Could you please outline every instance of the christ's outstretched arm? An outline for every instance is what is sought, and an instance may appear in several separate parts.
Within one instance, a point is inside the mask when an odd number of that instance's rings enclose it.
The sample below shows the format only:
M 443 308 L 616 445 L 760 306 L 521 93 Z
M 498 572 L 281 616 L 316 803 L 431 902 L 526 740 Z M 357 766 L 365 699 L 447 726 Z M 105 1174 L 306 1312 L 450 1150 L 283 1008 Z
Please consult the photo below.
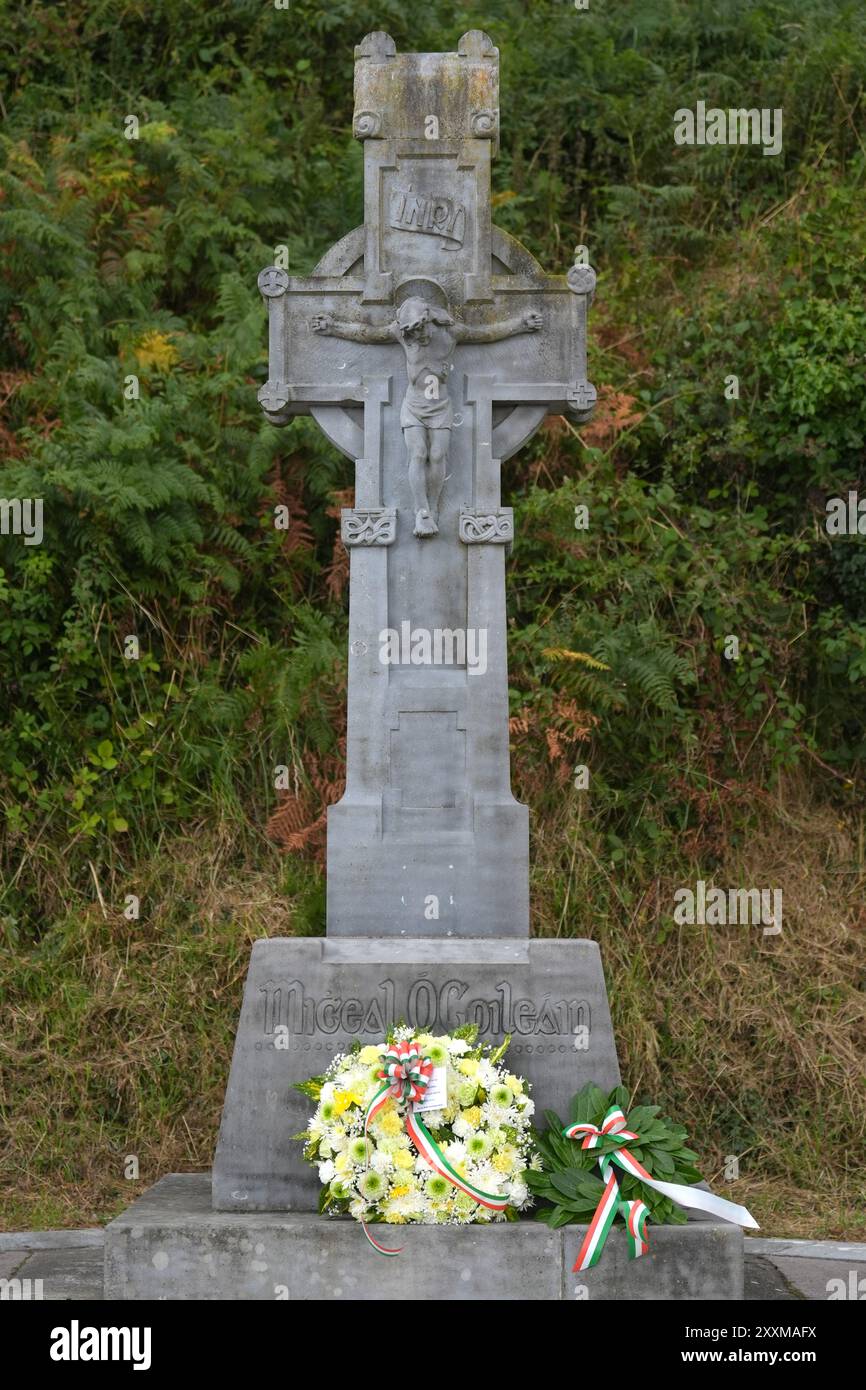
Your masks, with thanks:
M 474 326 L 455 322 L 452 331 L 458 342 L 467 343 L 487 343 L 501 340 L 518 334 L 538 331 L 542 325 L 542 317 L 540 313 L 530 310 L 521 315 L 492 324 Z
M 379 326 L 334 319 L 330 314 L 315 314 L 310 321 L 313 332 L 361 343 L 378 344 L 393 342 L 396 335 L 394 323 Z

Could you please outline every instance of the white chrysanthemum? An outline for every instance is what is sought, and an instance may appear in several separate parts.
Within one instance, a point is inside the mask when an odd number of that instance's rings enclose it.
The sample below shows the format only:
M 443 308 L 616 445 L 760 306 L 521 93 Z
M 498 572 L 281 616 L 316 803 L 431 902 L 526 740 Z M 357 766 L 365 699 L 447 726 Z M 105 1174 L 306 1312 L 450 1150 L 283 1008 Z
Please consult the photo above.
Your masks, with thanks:
M 332 1081 L 323 1083 L 320 1096 L 320 1101 L 333 1101 L 335 1091 L 336 1087 Z
M 530 1097 L 523 1095 L 516 1099 L 516 1106 L 518 1113 L 522 1118 L 527 1119 L 535 1113 L 535 1103 Z
M 443 1151 L 451 1164 L 456 1166 L 461 1163 L 465 1162 L 467 1156 L 465 1144 L 459 1141 L 451 1141 L 444 1146 Z
M 519 1117 L 517 1111 L 511 1107 L 501 1107 L 488 1100 L 482 1106 L 483 1123 L 491 1130 L 497 1130 L 506 1127 L 514 1128 L 519 1124 Z
M 440 1128 L 444 1122 L 444 1113 L 442 1109 L 433 1110 L 421 1112 L 420 1117 L 427 1128 L 434 1131 Z
M 502 1174 L 497 1172 L 488 1162 L 475 1168 L 473 1179 L 474 1185 L 493 1195 L 499 1195 L 502 1179 Z
M 500 1084 L 500 1074 L 495 1066 L 485 1059 L 482 1059 L 479 1063 L 479 1067 L 477 1077 L 478 1083 L 488 1090 L 494 1086 Z
M 352 1217 L 357 1220 L 363 1220 L 368 1210 L 368 1204 L 362 1197 L 357 1197 L 350 1203 L 349 1211 Z
M 470 1050 L 470 1045 L 467 1040 L 460 1038 L 450 1038 L 447 1044 L 449 1053 L 454 1056 L 461 1056 Z
M 527 1185 L 519 1177 L 511 1180 L 506 1188 L 511 1204 L 516 1207 L 522 1207 L 529 1195 Z
M 336 1170 L 333 1162 L 329 1159 L 318 1164 L 318 1169 L 319 1179 L 322 1184 L 329 1184 L 335 1176 Z
M 369 1166 L 375 1171 L 381 1173 L 387 1173 L 393 1166 L 393 1157 L 391 1153 L 381 1147 L 377 1147 L 371 1156 Z
M 389 1198 L 384 1205 L 384 1211 L 388 1214 L 399 1215 L 408 1217 L 418 1214 L 424 1210 L 426 1203 L 424 1196 L 418 1190 L 405 1194 Z
M 455 1135 L 462 1139 L 466 1139 L 471 1134 L 475 1133 L 475 1127 L 465 1118 L 465 1114 L 461 1113 L 454 1121 L 452 1127 Z

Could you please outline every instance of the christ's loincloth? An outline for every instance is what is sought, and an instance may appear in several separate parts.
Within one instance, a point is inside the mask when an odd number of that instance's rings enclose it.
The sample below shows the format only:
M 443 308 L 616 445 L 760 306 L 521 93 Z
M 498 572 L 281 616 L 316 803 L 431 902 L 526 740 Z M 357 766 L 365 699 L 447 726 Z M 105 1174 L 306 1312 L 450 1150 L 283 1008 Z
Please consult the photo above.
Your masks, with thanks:
M 403 400 L 400 416 L 400 425 L 402 429 L 417 427 L 432 429 L 451 429 L 453 422 L 453 410 L 451 401 L 447 394 L 438 398 L 428 399 L 423 392 L 410 386 Z

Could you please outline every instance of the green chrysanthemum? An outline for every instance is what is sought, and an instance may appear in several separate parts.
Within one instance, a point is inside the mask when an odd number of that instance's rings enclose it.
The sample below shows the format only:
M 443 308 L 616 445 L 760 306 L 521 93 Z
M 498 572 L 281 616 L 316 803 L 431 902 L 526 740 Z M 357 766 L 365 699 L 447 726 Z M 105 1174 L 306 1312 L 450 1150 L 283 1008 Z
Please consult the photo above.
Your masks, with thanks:
M 512 1093 L 508 1087 L 500 1084 L 493 1086 L 490 1093 L 490 1097 L 494 1105 L 504 1108 L 510 1106 L 512 1099 Z
M 448 1054 L 446 1048 L 437 1043 L 432 1043 L 427 1050 L 427 1055 L 432 1063 L 436 1067 L 446 1065 L 448 1058 Z
M 359 1188 L 362 1194 L 369 1202 L 374 1203 L 380 1200 L 386 1191 L 386 1180 L 380 1173 L 370 1170 L 363 1175 L 359 1183 Z
M 351 1140 L 348 1149 L 349 1156 L 352 1162 L 357 1165 L 365 1163 L 368 1157 L 368 1142 L 362 1137 Z
M 479 1160 L 487 1156 L 490 1151 L 490 1141 L 485 1135 L 475 1134 L 469 1137 L 466 1141 L 466 1149 L 468 1156 L 474 1160 Z
M 448 1195 L 450 1188 L 449 1182 L 443 1176 L 435 1175 L 429 1179 L 426 1185 L 426 1192 L 429 1197 L 435 1199 L 440 1199 Z

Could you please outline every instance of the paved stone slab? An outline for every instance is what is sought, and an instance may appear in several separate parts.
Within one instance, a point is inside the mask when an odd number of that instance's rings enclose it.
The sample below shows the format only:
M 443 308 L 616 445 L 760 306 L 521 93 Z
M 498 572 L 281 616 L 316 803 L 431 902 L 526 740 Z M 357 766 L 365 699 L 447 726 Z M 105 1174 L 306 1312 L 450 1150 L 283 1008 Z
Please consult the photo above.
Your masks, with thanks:
M 30 1251 L 45 1249 L 80 1248 L 86 1246 L 97 1246 L 101 1248 L 103 1241 L 103 1228 L 84 1228 L 41 1231 L 8 1232 L 0 1233 L 0 1252 L 24 1249 Z
M 106 1228 L 106 1297 L 110 1299 L 271 1300 L 453 1301 L 458 1300 L 528 1301 L 574 1299 L 577 1278 L 569 1272 L 586 1227 L 556 1232 L 533 1220 L 465 1228 L 410 1226 L 389 1230 L 407 1250 L 401 1259 L 385 1260 L 372 1252 L 352 1219 L 326 1219 L 310 1213 L 232 1213 L 211 1211 L 208 1175 L 172 1175 L 165 1178 Z M 598 1267 L 580 1276 L 580 1299 L 613 1301 L 631 1299 L 734 1299 L 742 1297 L 742 1236 L 738 1229 L 698 1220 L 685 1227 L 653 1229 L 653 1254 L 638 1261 L 626 1260 L 624 1233 L 615 1233 Z
M 436 941 L 269 939 L 254 944 L 214 1165 L 214 1206 L 221 1210 L 316 1210 L 318 1175 L 302 1158 L 302 1145 L 291 1137 L 306 1128 L 311 1104 L 291 1084 L 322 1072 L 333 1057 L 354 1041 L 381 1042 L 389 1025 L 403 1020 L 423 1031 L 443 1032 L 468 1022 L 478 1022 L 482 1036 L 497 1041 L 512 1033 L 509 1063 L 531 1082 L 537 1109 L 554 1108 L 565 1116 L 570 1098 L 588 1079 L 608 1088 L 618 1083 L 619 1074 L 598 947 L 589 941 Z
M 769 1238 L 746 1236 L 746 1244 L 748 1252 L 767 1256 L 774 1259 L 783 1256 L 802 1258 L 811 1258 L 866 1263 L 866 1242 L 820 1241 L 816 1240 Z
M 772 1256 L 772 1263 L 782 1276 L 800 1290 L 805 1298 L 815 1301 L 866 1301 L 866 1262 L 855 1263 L 848 1261 L 831 1259 L 779 1257 Z
M 767 1302 L 772 1301 L 793 1301 L 803 1296 L 794 1284 L 785 1279 L 769 1258 L 748 1254 L 749 1242 L 745 1241 L 746 1253 L 744 1263 L 744 1300 L 749 1301 Z
M 80 1247 L 48 1248 L 31 1253 L 16 1272 L 16 1278 L 24 1280 L 41 1281 L 41 1297 L 46 1301 L 86 1300 L 101 1299 L 103 1292 L 103 1247 L 101 1242 Z
M 18 1269 L 26 1261 L 28 1252 L 25 1250 L 20 1250 L 0 1253 L 0 1279 L 8 1278 L 14 1275 Z

